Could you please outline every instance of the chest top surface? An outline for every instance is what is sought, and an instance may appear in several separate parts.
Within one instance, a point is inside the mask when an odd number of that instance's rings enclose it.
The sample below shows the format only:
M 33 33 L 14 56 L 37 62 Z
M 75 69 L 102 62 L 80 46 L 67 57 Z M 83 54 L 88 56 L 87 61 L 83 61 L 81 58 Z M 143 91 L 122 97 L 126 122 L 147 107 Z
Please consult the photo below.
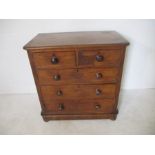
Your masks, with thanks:
M 63 47 L 72 46 L 95 45 L 121 45 L 119 44 L 127 45 L 129 44 L 127 40 L 124 38 L 118 33 L 114 31 L 90 31 L 92 32 L 86 31 L 88 32 L 72 32 L 54 33 L 40 33 L 24 46 L 24 49 L 32 49 L 43 48 L 54 47 L 58 47 L 62 46 Z

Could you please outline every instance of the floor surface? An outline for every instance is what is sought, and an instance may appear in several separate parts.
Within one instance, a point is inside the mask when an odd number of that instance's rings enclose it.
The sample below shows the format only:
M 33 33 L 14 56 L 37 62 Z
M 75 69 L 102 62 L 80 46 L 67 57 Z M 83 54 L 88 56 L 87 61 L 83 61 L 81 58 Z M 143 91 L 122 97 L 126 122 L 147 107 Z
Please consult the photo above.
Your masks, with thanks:
M 76 120 L 54 121 L 44 122 L 40 115 L 40 111 L 41 111 L 37 94 L 26 94 L 20 95 L 22 94 L 6 95 L 0 95 L 0 134 L 49 134 L 104 134 L 155 134 L 155 89 L 146 89 L 142 90 L 122 90 L 120 94 L 119 105 L 119 113 L 116 121 L 108 120 Z

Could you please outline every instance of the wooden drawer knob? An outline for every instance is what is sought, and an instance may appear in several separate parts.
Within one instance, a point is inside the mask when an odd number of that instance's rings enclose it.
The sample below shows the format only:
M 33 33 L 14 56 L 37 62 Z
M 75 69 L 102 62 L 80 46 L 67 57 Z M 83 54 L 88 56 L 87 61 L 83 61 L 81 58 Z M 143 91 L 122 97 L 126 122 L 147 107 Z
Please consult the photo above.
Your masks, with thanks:
M 64 110 L 64 106 L 61 102 L 61 104 L 59 104 L 58 109 L 60 111 Z
M 58 64 L 59 63 L 59 59 L 55 56 L 52 56 L 51 61 L 52 64 Z
M 97 79 L 101 79 L 102 77 L 102 73 L 96 73 L 96 77 Z
M 57 81 L 61 79 L 60 75 L 58 74 L 56 75 L 54 75 L 53 78 L 56 82 Z
M 95 107 L 97 110 L 100 109 L 101 109 L 101 105 L 97 104 Z
M 102 94 L 102 91 L 100 89 L 96 89 L 96 95 L 98 96 Z
M 58 90 L 56 94 L 58 95 L 56 96 L 62 96 L 63 94 L 64 93 L 60 90 Z
M 104 58 L 102 55 L 96 55 L 96 61 L 101 62 L 105 59 Z

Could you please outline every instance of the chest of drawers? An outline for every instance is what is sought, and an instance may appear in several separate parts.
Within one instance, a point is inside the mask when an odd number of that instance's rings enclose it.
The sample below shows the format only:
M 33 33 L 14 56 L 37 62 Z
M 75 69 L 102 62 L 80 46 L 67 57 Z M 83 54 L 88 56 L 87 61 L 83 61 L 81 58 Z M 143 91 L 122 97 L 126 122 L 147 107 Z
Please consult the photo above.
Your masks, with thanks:
M 122 72 L 125 53 L 126 48 L 129 43 L 121 35 L 114 31 L 96 32 L 75 32 L 57 33 L 39 34 L 23 47 L 27 50 L 33 74 L 42 110 L 41 114 L 44 120 L 47 121 L 57 119 L 100 119 L 105 118 L 115 120 L 118 112 L 117 108 Z

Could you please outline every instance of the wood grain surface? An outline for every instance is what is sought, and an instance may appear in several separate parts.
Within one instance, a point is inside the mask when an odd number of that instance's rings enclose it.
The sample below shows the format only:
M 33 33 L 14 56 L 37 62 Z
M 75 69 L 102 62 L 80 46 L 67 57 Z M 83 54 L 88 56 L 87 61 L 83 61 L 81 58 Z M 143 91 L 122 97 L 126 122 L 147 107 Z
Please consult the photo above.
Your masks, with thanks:
M 41 34 L 38 35 L 23 47 L 27 50 L 39 98 L 42 110 L 41 114 L 44 120 L 44 121 L 66 119 L 110 119 L 115 120 L 118 112 L 117 108 L 121 84 L 121 80 L 126 47 L 130 43 L 115 31 L 108 31 L 104 32 L 75 32 L 63 33 Z

